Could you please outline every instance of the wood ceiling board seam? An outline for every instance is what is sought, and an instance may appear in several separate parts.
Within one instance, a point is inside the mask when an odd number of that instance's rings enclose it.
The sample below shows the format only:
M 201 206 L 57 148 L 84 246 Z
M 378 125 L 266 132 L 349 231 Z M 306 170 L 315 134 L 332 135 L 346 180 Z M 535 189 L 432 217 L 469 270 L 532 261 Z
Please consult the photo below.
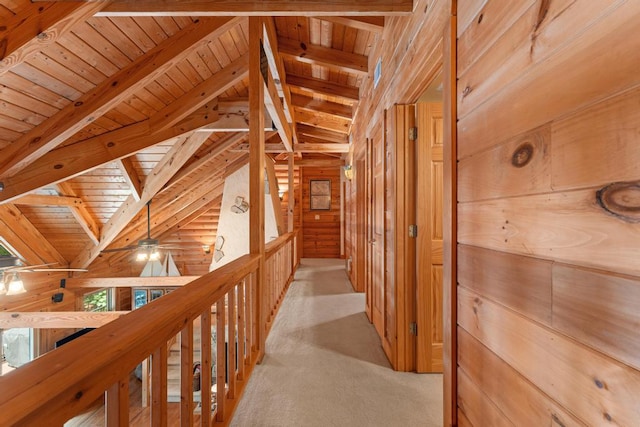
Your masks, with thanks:
M 158 142 L 158 138 L 170 139 L 182 133 L 179 129 L 180 124 L 166 130 L 162 129 L 164 124 L 172 125 L 175 117 L 183 120 L 182 126 L 187 126 L 189 131 L 215 121 L 213 114 L 204 112 L 201 117 L 191 115 L 182 119 L 183 115 L 202 102 L 189 92 L 184 98 L 192 104 L 180 104 L 176 112 L 176 105 L 167 106 L 168 116 L 162 117 L 162 111 L 157 119 L 143 122 L 113 131 L 79 143 L 85 148 L 79 150 L 80 145 L 73 146 L 65 146 L 47 153 L 15 177 L 5 179 L 5 190 L 0 195 L 1 200 L 6 200 L 17 195 L 21 192 L 29 191 L 78 174 L 88 169 L 132 154 Z M 236 81 L 243 78 L 246 73 L 244 66 L 247 58 L 243 57 L 230 68 L 224 70 L 221 76 L 217 75 L 197 88 L 209 94 L 204 100 L 214 96 L 220 91 Z M 153 126 L 160 127 L 160 131 L 150 135 L 146 135 Z M 84 154 L 82 163 L 72 160 L 78 157 L 80 150 Z M 113 144 L 115 140 L 121 142 L 108 149 L 103 145 Z M 55 169 L 55 166 L 62 163 L 65 167 Z M 87 153 L 92 151 L 95 155 L 84 157 Z M 103 151 L 99 157 L 96 150 Z M 89 150 L 89 145 L 95 148 Z
M 0 40 L 5 39 L 7 43 L 0 62 L 0 76 L 4 75 L 9 70 L 20 63 L 31 54 L 42 49 L 43 45 L 48 45 L 54 43 L 77 23 L 83 21 L 104 7 L 107 3 L 93 2 L 79 3 L 57 2 L 51 2 L 47 4 L 30 3 L 5 23 L 6 29 L 0 32 Z
M 180 33 L 178 40 L 170 39 L 158 46 L 140 59 L 121 71 L 123 79 L 113 78 L 105 81 L 94 90 L 84 95 L 74 104 L 70 104 L 35 130 L 24 136 L 2 151 L 6 159 L 0 166 L 0 178 L 11 176 L 82 128 L 97 115 L 101 115 L 119 103 L 138 88 L 143 87 L 149 81 L 183 58 L 186 46 L 197 45 L 207 39 L 227 30 L 228 26 L 234 23 L 233 19 L 213 18 L 209 20 L 202 20 L 188 31 Z M 113 85 L 117 81 L 119 90 L 113 90 Z M 32 144 L 37 138 L 38 144 Z M 216 26 L 214 31 L 210 26 Z

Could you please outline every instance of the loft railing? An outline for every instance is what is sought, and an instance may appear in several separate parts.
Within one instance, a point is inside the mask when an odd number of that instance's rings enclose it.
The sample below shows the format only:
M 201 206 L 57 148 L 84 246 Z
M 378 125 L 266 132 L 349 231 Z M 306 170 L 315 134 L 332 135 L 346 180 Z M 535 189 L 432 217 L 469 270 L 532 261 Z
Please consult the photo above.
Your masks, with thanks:
M 136 415 L 145 418 L 154 426 L 179 425 L 186 426 L 228 423 L 261 351 L 257 327 L 267 333 L 299 262 L 298 231 L 280 237 L 267 245 L 265 251 L 265 275 L 262 289 L 257 289 L 255 279 L 260 260 L 258 255 L 246 255 L 198 279 L 47 354 L 0 378 L 0 425 L 61 425 L 78 415 L 104 395 L 105 426 L 128 426 L 130 418 L 129 387 L 131 372 L 146 359 L 150 358 L 150 404 L 145 413 Z M 180 335 L 180 403 L 167 403 L 168 344 Z M 199 405 L 194 402 L 193 350 L 194 346 L 194 323 L 200 327 L 200 354 Z

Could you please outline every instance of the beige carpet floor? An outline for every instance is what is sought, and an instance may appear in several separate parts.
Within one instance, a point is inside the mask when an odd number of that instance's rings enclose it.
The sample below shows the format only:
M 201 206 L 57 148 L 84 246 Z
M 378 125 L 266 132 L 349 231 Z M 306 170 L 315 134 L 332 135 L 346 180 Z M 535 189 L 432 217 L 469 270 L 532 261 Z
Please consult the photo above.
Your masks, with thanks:
M 442 426 L 442 376 L 438 374 L 399 373 L 392 370 L 381 347 L 380 340 L 364 312 L 364 294 L 354 293 L 345 273 L 343 260 L 303 259 L 279 312 L 267 341 L 266 354 L 262 364 L 255 368 L 231 424 L 239 427 L 258 426 L 364 426 L 368 427 L 381 426 Z

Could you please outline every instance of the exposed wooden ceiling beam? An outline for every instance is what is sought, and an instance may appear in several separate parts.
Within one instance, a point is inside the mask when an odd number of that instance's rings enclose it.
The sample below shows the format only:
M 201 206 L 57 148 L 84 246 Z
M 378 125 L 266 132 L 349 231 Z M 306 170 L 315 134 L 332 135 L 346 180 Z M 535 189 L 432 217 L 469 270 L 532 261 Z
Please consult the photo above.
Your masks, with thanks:
M 218 156 L 233 146 L 240 143 L 248 138 L 248 133 L 234 133 L 226 136 L 217 142 L 207 153 L 201 154 L 197 160 L 189 164 L 183 168 L 174 176 L 166 184 L 162 191 L 165 191 L 184 178 L 211 161 Z
M 312 45 L 296 40 L 278 37 L 278 48 L 281 55 L 306 64 L 323 66 L 332 70 L 339 71 L 364 76 L 368 76 L 368 57 L 366 56 L 317 45 Z
M 341 104 L 332 102 L 314 99 L 314 98 L 295 93 L 291 95 L 291 99 L 293 106 L 307 110 L 336 116 L 351 120 L 353 115 L 353 107 L 350 105 Z
M 3 230 L 3 237 L 9 240 L 10 245 L 14 247 L 30 264 L 53 263 L 57 263 L 61 267 L 66 267 L 68 262 L 51 244 L 29 220 L 22 213 L 17 207 L 11 204 L 0 205 L 0 220 L 6 225 L 7 229 Z M 36 258 L 29 254 L 32 252 L 38 257 Z M 25 254 L 24 247 L 29 248 Z
M 239 59 L 197 86 L 156 114 L 149 120 L 114 130 L 80 142 L 53 150 L 31 164 L 15 176 L 4 179 L 4 191 L 0 192 L 0 202 L 9 201 L 18 196 L 42 187 L 65 180 L 96 167 L 131 155 L 148 147 L 171 139 L 205 126 L 217 120 L 218 116 L 216 111 L 205 104 L 194 113 L 195 109 L 202 105 L 204 99 L 213 99 L 246 77 L 246 70 L 236 68 L 244 63 Z M 158 132 L 151 125 L 152 123 L 162 128 L 161 122 L 174 123 L 178 117 L 183 120 L 172 127 Z M 176 109 L 174 104 L 179 105 L 181 109 Z
M 306 125 L 299 124 L 298 127 L 298 133 L 300 141 L 301 141 L 307 137 L 309 137 L 321 139 L 325 142 L 348 143 L 348 136 L 345 134 Z
M 0 151 L 0 179 L 12 176 L 86 126 L 124 100 L 137 90 L 143 87 L 188 55 L 193 47 L 204 43 L 222 34 L 237 24 L 238 20 L 227 18 L 201 18 L 172 37 L 165 40 L 117 73 L 86 93 L 16 141 Z
M 141 199 L 137 202 L 132 195 L 121 206 L 103 228 L 100 243 L 96 245 L 90 244 L 72 261 L 71 265 L 80 268 L 86 268 L 118 235 L 138 212 L 144 208 L 146 204 L 187 161 L 210 135 L 204 132 L 195 132 L 190 136 L 177 141 L 151 172 L 147 178 Z
M 327 168 L 343 166 L 346 162 L 342 159 L 338 158 L 325 159 L 303 158 L 301 159 L 296 159 L 294 163 L 294 167 L 318 167 Z M 288 167 L 288 160 L 280 160 L 276 162 L 276 167 Z
M 361 30 L 377 33 L 381 33 L 384 28 L 384 24 L 385 20 L 384 16 L 353 16 L 349 17 L 343 16 L 323 16 L 318 18 L 322 20 Z
M 168 277 L 123 277 L 101 278 L 72 278 L 66 279 L 66 289 L 105 288 L 155 287 L 182 286 L 200 277 L 201 276 L 170 276 Z
M 130 312 L 126 311 L 94 312 L 72 311 L 74 312 L 0 312 L 0 329 L 23 328 L 59 328 L 63 329 L 90 328 L 98 328 Z
M 133 164 L 131 157 L 127 157 L 116 160 L 115 162 L 118 167 L 121 171 L 124 178 L 131 190 L 131 194 L 137 202 L 139 201 L 142 193 L 143 186 L 143 182 Z
M 87 209 L 83 203 L 82 205 L 70 207 L 70 211 L 80 226 L 90 238 L 93 243 L 97 245 L 99 242 L 100 226 L 96 221 L 92 214 Z M 77 197 L 76 193 L 68 182 L 62 182 L 57 184 L 58 191 L 61 195 L 65 195 L 73 197 Z
M 279 96 L 282 98 L 283 103 L 284 113 L 289 123 L 293 123 L 293 114 L 291 100 L 291 93 L 286 82 L 286 74 L 283 61 L 278 50 L 277 33 L 273 17 L 265 17 L 263 20 L 264 31 L 263 38 L 263 46 L 270 70 L 277 88 Z
M 290 74 L 287 74 L 287 80 L 288 84 L 311 92 L 316 92 L 324 95 L 338 97 L 354 102 L 359 100 L 359 87 L 347 86 L 334 83 L 328 81 L 311 78 Z
M 301 153 L 349 153 L 349 144 L 339 143 L 300 143 L 295 145 L 295 151 Z
M 50 2 L 42 3 L 26 2 L 21 8 L 18 13 L 10 18 L 0 26 L 0 77 L 15 66 L 23 62 L 26 57 L 57 41 L 78 22 L 84 21 L 106 6 L 107 2 L 89 2 L 85 3 L 73 2 Z
M 287 151 L 292 151 L 294 142 L 293 139 L 293 133 L 291 128 L 291 124 L 286 121 L 283 105 L 278 95 L 271 73 L 268 73 L 267 80 L 264 87 L 264 100 L 265 106 L 269 113 L 269 115 L 274 123 L 284 145 Z
M 70 196 L 53 195 L 31 194 L 20 197 L 21 198 L 15 199 L 14 204 L 19 205 L 44 206 L 79 206 L 83 204 L 82 198 Z
M 249 113 L 248 98 L 236 98 L 232 99 L 218 99 L 215 109 L 218 115 L 218 119 L 214 122 L 202 128 L 204 130 L 209 130 L 217 132 L 248 132 L 249 128 Z M 274 127 L 271 121 L 265 124 L 265 131 L 273 131 Z
M 288 152 L 282 143 L 265 143 L 265 153 L 281 153 Z M 250 148 L 250 143 L 244 143 L 237 146 L 236 150 L 242 152 L 248 152 Z
M 332 115 L 328 115 L 318 112 L 313 112 L 305 109 L 296 110 L 296 120 L 299 124 L 301 123 L 320 128 L 346 134 L 350 133 L 351 125 L 351 120 Z
M 198 201 L 190 205 L 189 208 L 192 212 L 181 219 L 178 223 L 167 229 L 157 237 L 160 241 L 164 241 L 169 237 L 174 235 L 211 210 L 215 206 L 220 206 L 222 198 L 222 188 L 214 187 L 205 197 L 201 197 Z M 203 242 L 203 244 L 211 244 L 214 242 Z
M 179 98 L 167 106 L 161 111 L 153 115 L 150 120 L 150 128 L 156 131 L 163 130 L 175 125 L 188 116 L 196 109 L 202 107 L 243 80 L 248 77 L 248 55 L 244 55 L 235 60 L 211 77 L 199 84 Z
M 310 16 L 330 16 L 337 15 L 360 16 L 407 15 L 413 11 L 413 0 L 369 0 L 365 2 L 355 2 L 351 0 L 291 0 L 287 1 L 277 0 L 264 0 L 260 1 L 250 0 L 207 1 L 199 0 L 167 0 L 163 1 L 151 0 L 114 0 L 97 16 L 204 16 L 211 15 L 220 16 L 224 15 L 237 16 L 295 16 L 299 15 Z

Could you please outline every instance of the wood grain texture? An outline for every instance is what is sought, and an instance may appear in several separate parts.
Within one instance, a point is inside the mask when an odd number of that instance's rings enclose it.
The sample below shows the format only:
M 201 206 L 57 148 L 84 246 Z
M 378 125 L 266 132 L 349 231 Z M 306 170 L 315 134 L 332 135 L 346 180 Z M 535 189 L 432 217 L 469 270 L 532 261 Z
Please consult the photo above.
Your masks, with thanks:
M 458 293 L 459 325 L 536 386 L 544 393 L 589 425 L 596 425 L 606 418 L 620 425 L 634 425 L 640 423 L 640 410 L 635 403 L 635 395 L 640 392 L 640 372 L 539 325 L 472 292 L 460 288 Z M 544 370 L 540 366 L 540 361 L 544 361 Z M 576 399 L 576 390 L 581 391 Z
M 458 282 L 460 286 L 476 292 L 510 308 L 530 318 L 547 325 L 551 325 L 552 289 L 552 262 L 524 256 L 516 255 L 464 245 L 458 245 Z
M 508 425 L 520 425 L 524 422 L 533 425 L 549 425 L 552 420 L 566 427 L 585 425 L 551 399 L 471 335 L 460 327 L 458 333 L 459 357 L 459 383 L 460 406 L 465 415 L 476 425 L 484 425 L 487 420 L 496 418 L 503 423 L 508 420 Z M 497 425 L 492 422 L 487 425 Z
M 341 168 L 315 168 L 305 167 L 302 173 L 302 203 L 303 257 L 332 258 L 340 258 L 340 178 Z M 310 180 L 329 180 L 331 188 L 331 208 L 327 210 L 310 210 Z
M 551 126 L 542 127 L 512 138 L 508 141 L 492 149 L 475 154 L 460 160 L 458 164 L 458 198 L 460 202 L 542 193 L 551 191 Z
M 636 277 L 622 277 L 609 273 L 588 270 L 557 264 L 553 269 L 553 327 L 561 332 L 578 340 L 635 368 L 640 370 L 640 315 L 638 309 L 640 305 L 640 279 Z
M 640 275 L 640 269 L 636 255 L 638 238 L 640 238 L 640 224 L 626 222 L 605 212 L 596 202 L 596 189 L 567 192 L 560 192 L 548 194 L 459 204 L 458 209 L 459 220 L 458 233 L 460 243 L 509 252 L 618 271 L 634 275 Z
M 535 47 L 543 47 L 542 62 L 531 64 L 529 57 L 531 49 L 530 38 L 526 38 L 525 52 L 526 56 L 525 65 L 514 69 L 500 63 L 488 66 L 488 81 L 494 83 L 493 87 L 482 90 L 478 84 L 466 84 L 461 78 L 458 90 L 464 92 L 467 86 L 471 90 L 464 101 L 458 100 L 460 120 L 458 124 L 459 154 L 461 158 L 494 145 L 512 136 L 542 125 L 560 115 L 567 114 L 603 99 L 613 93 L 633 87 L 639 83 L 636 73 L 637 63 L 634 53 L 640 48 L 640 41 L 625 34 L 631 34 L 640 13 L 640 4 L 627 2 L 612 6 L 610 13 L 591 14 L 584 13 L 585 23 L 574 20 L 573 15 L 562 13 L 565 19 L 547 20 L 552 25 L 547 31 L 563 28 L 552 33 L 561 43 L 568 39 L 564 34 L 571 29 L 576 36 L 570 43 L 565 43 L 551 55 L 543 48 L 551 43 L 542 43 L 544 33 L 537 34 Z M 523 94 L 527 94 L 525 102 L 518 102 Z M 497 57 L 505 59 L 505 52 L 499 52 Z M 589 66 L 579 67 L 571 64 L 588 64 Z M 476 99 L 475 104 L 471 106 L 472 98 Z M 522 72 L 530 66 L 529 73 Z M 588 25 L 589 31 L 583 29 Z

